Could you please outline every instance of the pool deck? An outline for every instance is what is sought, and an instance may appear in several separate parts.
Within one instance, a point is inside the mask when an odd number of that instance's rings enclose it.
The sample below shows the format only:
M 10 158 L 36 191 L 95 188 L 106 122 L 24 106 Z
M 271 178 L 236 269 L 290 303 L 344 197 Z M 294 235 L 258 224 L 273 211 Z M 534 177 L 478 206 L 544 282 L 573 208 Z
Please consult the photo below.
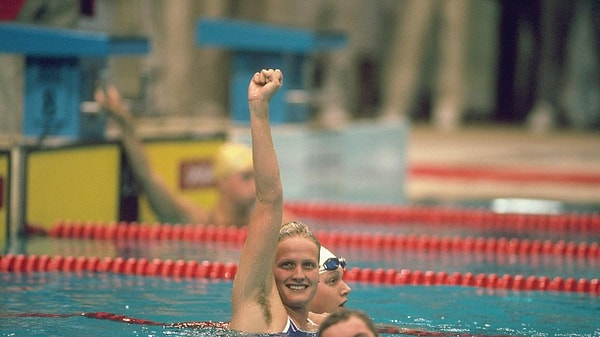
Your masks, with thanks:
M 453 201 L 501 198 L 526 198 L 556 200 L 569 203 L 600 205 L 600 132 L 568 131 L 556 131 L 543 134 L 535 134 L 521 128 L 505 126 L 464 127 L 454 132 L 440 132 L 427 125 L 411 125 L 407 148 L 407 175 L 406 196 L 411 203 L 429 200 Z

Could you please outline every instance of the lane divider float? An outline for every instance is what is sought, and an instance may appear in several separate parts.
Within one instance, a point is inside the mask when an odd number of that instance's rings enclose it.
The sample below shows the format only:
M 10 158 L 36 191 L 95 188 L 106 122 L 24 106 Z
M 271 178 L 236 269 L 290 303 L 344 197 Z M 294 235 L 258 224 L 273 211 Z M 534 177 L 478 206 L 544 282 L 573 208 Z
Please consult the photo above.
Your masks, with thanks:
M 24 273 L 39 272 L 112 273 L 130 275 L 166 277 L 171 278 L 196 278 L 219 279 L 233 279 L 237 270 L 237 264 L 205 261 L 161 259 L 132 258 L 114 257 L 106 257 L 102 258 L 79 256 L 80 257 L 58 255 L 54 256 L 41 255 L 8 254 L 0 257 L 0 272 L 11 272 Z
M 380 205 L 372 205 L 340 203 L 287 202 L 285 208 L 300 217 L 314 218 L 324 220 L 341 222 L 350 221 L 363 223 L 388 224 L 400 224 L 413 223 L 433 225 L 460 225 L 465 227 L 514 229 L 519 230 L 544 230 L 578 232 L 600 232 L 600 212 L 579 213 L 543 214 L 497 213 L 487 209 L 470 209 L 418 206 Z
M 25 273 L 40 272 L 111 273 L 152 277 L 177 278 L 233 279 L 237 271 L 237 264 L 205 261 L 200 262 L 194 261 L 135 258 L 111 257 L 100 258 L 94 257 L 53 256 L 41 255 L 7 254 L 0 257 L 0 272 Z M 456 272 L 452 273 L 414 270 L 376 269 L 355 267 L 348 270 L 344 275 L 345 280 L 350 281 L 379 284 L 400 285 L 430 285 L 471 286 L 492 289 L 501 289 L 521 291 L 557 291 L 586 293 L 594 295 L 600 295 L 600 279 L 549 277 L 543 276 L 539 277 L 535 276 L 462 273 Z
M 600 258 L 600 244 L 596 242 L 580 242 L 560 240 L 556 241 L 533 239 L 478 237 L 466 236 L 442 237 L 424 234 L 420 235 L 412 234 L 391 234 L 366 232 L 342 232 L 322 230 L 316 230 L 315 234 L 323 245 L 330 247 L 345 247 L 369 249 L 404 250 L 417 250 L 451 252 L 535 255 L 543 254 L 596 259 Z M 232 242 L 242 245 L 247 235 L 246 228 L 228 227 L 219 227 L 211 225 L 185 225 L 122 223 L 105 224 L 101 222 L 57 221 L 48 234 L 53 237 L 64 238 L 106 240 L 179 240 L 201 242 Z

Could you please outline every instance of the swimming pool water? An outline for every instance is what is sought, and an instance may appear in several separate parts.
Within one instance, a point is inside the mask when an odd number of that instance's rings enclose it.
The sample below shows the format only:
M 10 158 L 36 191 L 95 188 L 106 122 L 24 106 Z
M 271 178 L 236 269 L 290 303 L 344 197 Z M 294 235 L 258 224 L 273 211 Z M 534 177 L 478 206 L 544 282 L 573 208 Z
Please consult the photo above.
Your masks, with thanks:
M 86 312 L 106 312 L 165 323 L 205 320 L 228 321 L 230 309 L 229 305 L 231 282 L 223 281 L 213 282 L 205 280 L 184 281 L 158 278 L 127 276 L 112 274 L 85 274 L 35 273 L 26 275 L 16 274 L 0 274 L 1 283 L 0 292 L 2 296 L 0 320 L 0 330 L 3 336 L 142 336 L 189 336 L 191 331 L 171 328 L 167 329 L 160 326 L 149 326 L 123 323 L 84 317 L 77 315 L 70 317 L 1 317 L 13 313 L 74 314 Z
M 169 278 L 130 276 L 114 274 L 64 273 L 1 273 L 0 278 L 0 336 L 7 336 L 125 336 L 213 336 L 218 332 L 212 329 L 189 329 L 125 323 L 79 316 L 61 317 L 13 317 L 9 315 L 18 313 L 75 314 L 86 312 L 105 312 L 159 322 L 172 323 L 187 321 L 229 321 L 231 281 L 214 281 L 202 279 L 180 280 Z M 367 311 L 377 323 L 384 323 L 416 330 L 439 333 L 445 336 L 547 336 L 600 337 L 600 297 L 583 294 L 564 292 L 538 292 L 491 290 L 472 287 L 434 286 L 397 286 L 368 284 L 351 282 L 350 306 Z
M 81 316 L 82 312 L 107 312 L 156 322 L 171 323 L 186 321 L 225 321 L 229 319 L 231 282 L 227 280 L 161 278 L 96 272 L 0 273 L 0 336 L 189 336 L 212 336 L 224 333 L 213 329 L 198 329 L 167 327 L 145 324 L 131 324 Z M 600 337 L 600 296 L 588 293 L 540 291 L 517 291 L 476 287 L 446 286 L 385 285 L 372 283 L 349 282 L 353 289 L 349 302 L 351 307 L 366 310 L 376 322 L 417 330 L 404 333 L 408 336 L 420 335 L 455 336 Z M 340 240 L 326 244 L 329 249 L 349 260 L 349 268 L 411 270 L 457 273 L 537 276 L 596 279 L 600 276 L 600 257 L 596 251 L 592 255 L 543 253 L 501 252 L 485 250 L 431 249 L 420 247 L 390 247 L 376 244 L 358 245 Z M 30 236 L 17 243 L 11 242 L 11 253 L 31 255 L 140 258 L 148 259 L 209 261 L 225 263 L 237 263 L 242 244 L 235 241 L 152 240 L 92 239 Z M 406 223 L 398 224 L 308 219 L 307 223 L 316 231 L 377 235 L 424 235 L 455 238 L 476 237 L 583 242 L 587 244 L 600 242 L 599 230 L 552 230 L 540 227 L 529 230 L 513 226 L 496 226 L 484 222 L 476 226 L 456 224 L 424 223 Z

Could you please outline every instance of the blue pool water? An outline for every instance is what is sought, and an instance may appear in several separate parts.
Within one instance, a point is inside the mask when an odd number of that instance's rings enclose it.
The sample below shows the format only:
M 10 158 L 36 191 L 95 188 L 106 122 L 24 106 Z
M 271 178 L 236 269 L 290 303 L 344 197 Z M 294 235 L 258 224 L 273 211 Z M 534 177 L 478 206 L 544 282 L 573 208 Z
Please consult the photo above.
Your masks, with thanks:
M 133 336 L 214 336 L 217 332 L 213 329 L 189 329 L 125 323 L 79 316 L 61 317 L 10 317 L 11 313 L 74 314 L 85 312 L 106 312 L 165 323 L 206 320 L 225 321 L 229 320 L 230 281 L 186 280 L 106 274 L 44 273 L 23 274 L 3 272 L 0 276 L 0 336 L 7 336 Z M 494 291 L 472 287 L 428 286 L 388 286 L 358 283 L 349 283 L 353 290 L 350 299 L 351 307 L 366 310 L 377 323 L 385 323 L 411 329 L 455 335 L 508 336 L 560 336 L 589 337 L 600 336 L 600 297 L 564 292 L 534 292 Z
M 189 321 L 229 321 L 231 282 L 226 280 L 184 279 L 122 275 L 107 273 L 0 273 L 0 336 L 174 336 L 212 336 L 225 334 L 219 330 L 166 327 L 161 325 L 133 324 L 86 317 L 78 314 L 104 312 L 168 324 Z M 348 306 L 364 310 L 372 316 L 375 322 L 450 336 L 600 337 L 600 296 L 584 293 L 540 291 L 517 291 L 471 287 L 439 286 L 397 286 L 350 282 L 352 289 Z M 600 277 L 600 258 L 553 254 L 517 254 L 507 253 L 405 249 L 391 249 L 383 247 L 354 247 L 345 245 L 327 247 L 349 260 L 349 267 L 406 269 L 423 271 L 520 275 L 591 279 Z M 208 261 L 227 263 L 238 262 L 241 244 L 233 242 L 90 240 L 32 236 L 11 246 L 11 252 L 29 255 L 111 257 Z M 433 233 L 439 237 L 475 236 L 549 240 L 572 240 L 578 242 L 600 242 L 600 233 L 548 231 L 517 232 L 485 227 L 477 228 L 416 224 L 391 225 L 331 222 L 308 220 L 314 229 L 343 232 L 352 232 L 422 234 Z

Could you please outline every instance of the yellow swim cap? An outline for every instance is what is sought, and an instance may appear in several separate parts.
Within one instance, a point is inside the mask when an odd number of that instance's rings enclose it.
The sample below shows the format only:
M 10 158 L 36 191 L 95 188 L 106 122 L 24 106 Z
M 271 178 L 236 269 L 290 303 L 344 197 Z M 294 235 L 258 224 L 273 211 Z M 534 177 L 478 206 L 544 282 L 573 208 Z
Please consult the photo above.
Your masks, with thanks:
M 252 151 L 250 147 L 242 143 L 227 142 L 221 145 L 215 158 L 213 167 L 214 179 L 219 180 L 233 173 L 251 169 L 253 169 L 252 156 Z

